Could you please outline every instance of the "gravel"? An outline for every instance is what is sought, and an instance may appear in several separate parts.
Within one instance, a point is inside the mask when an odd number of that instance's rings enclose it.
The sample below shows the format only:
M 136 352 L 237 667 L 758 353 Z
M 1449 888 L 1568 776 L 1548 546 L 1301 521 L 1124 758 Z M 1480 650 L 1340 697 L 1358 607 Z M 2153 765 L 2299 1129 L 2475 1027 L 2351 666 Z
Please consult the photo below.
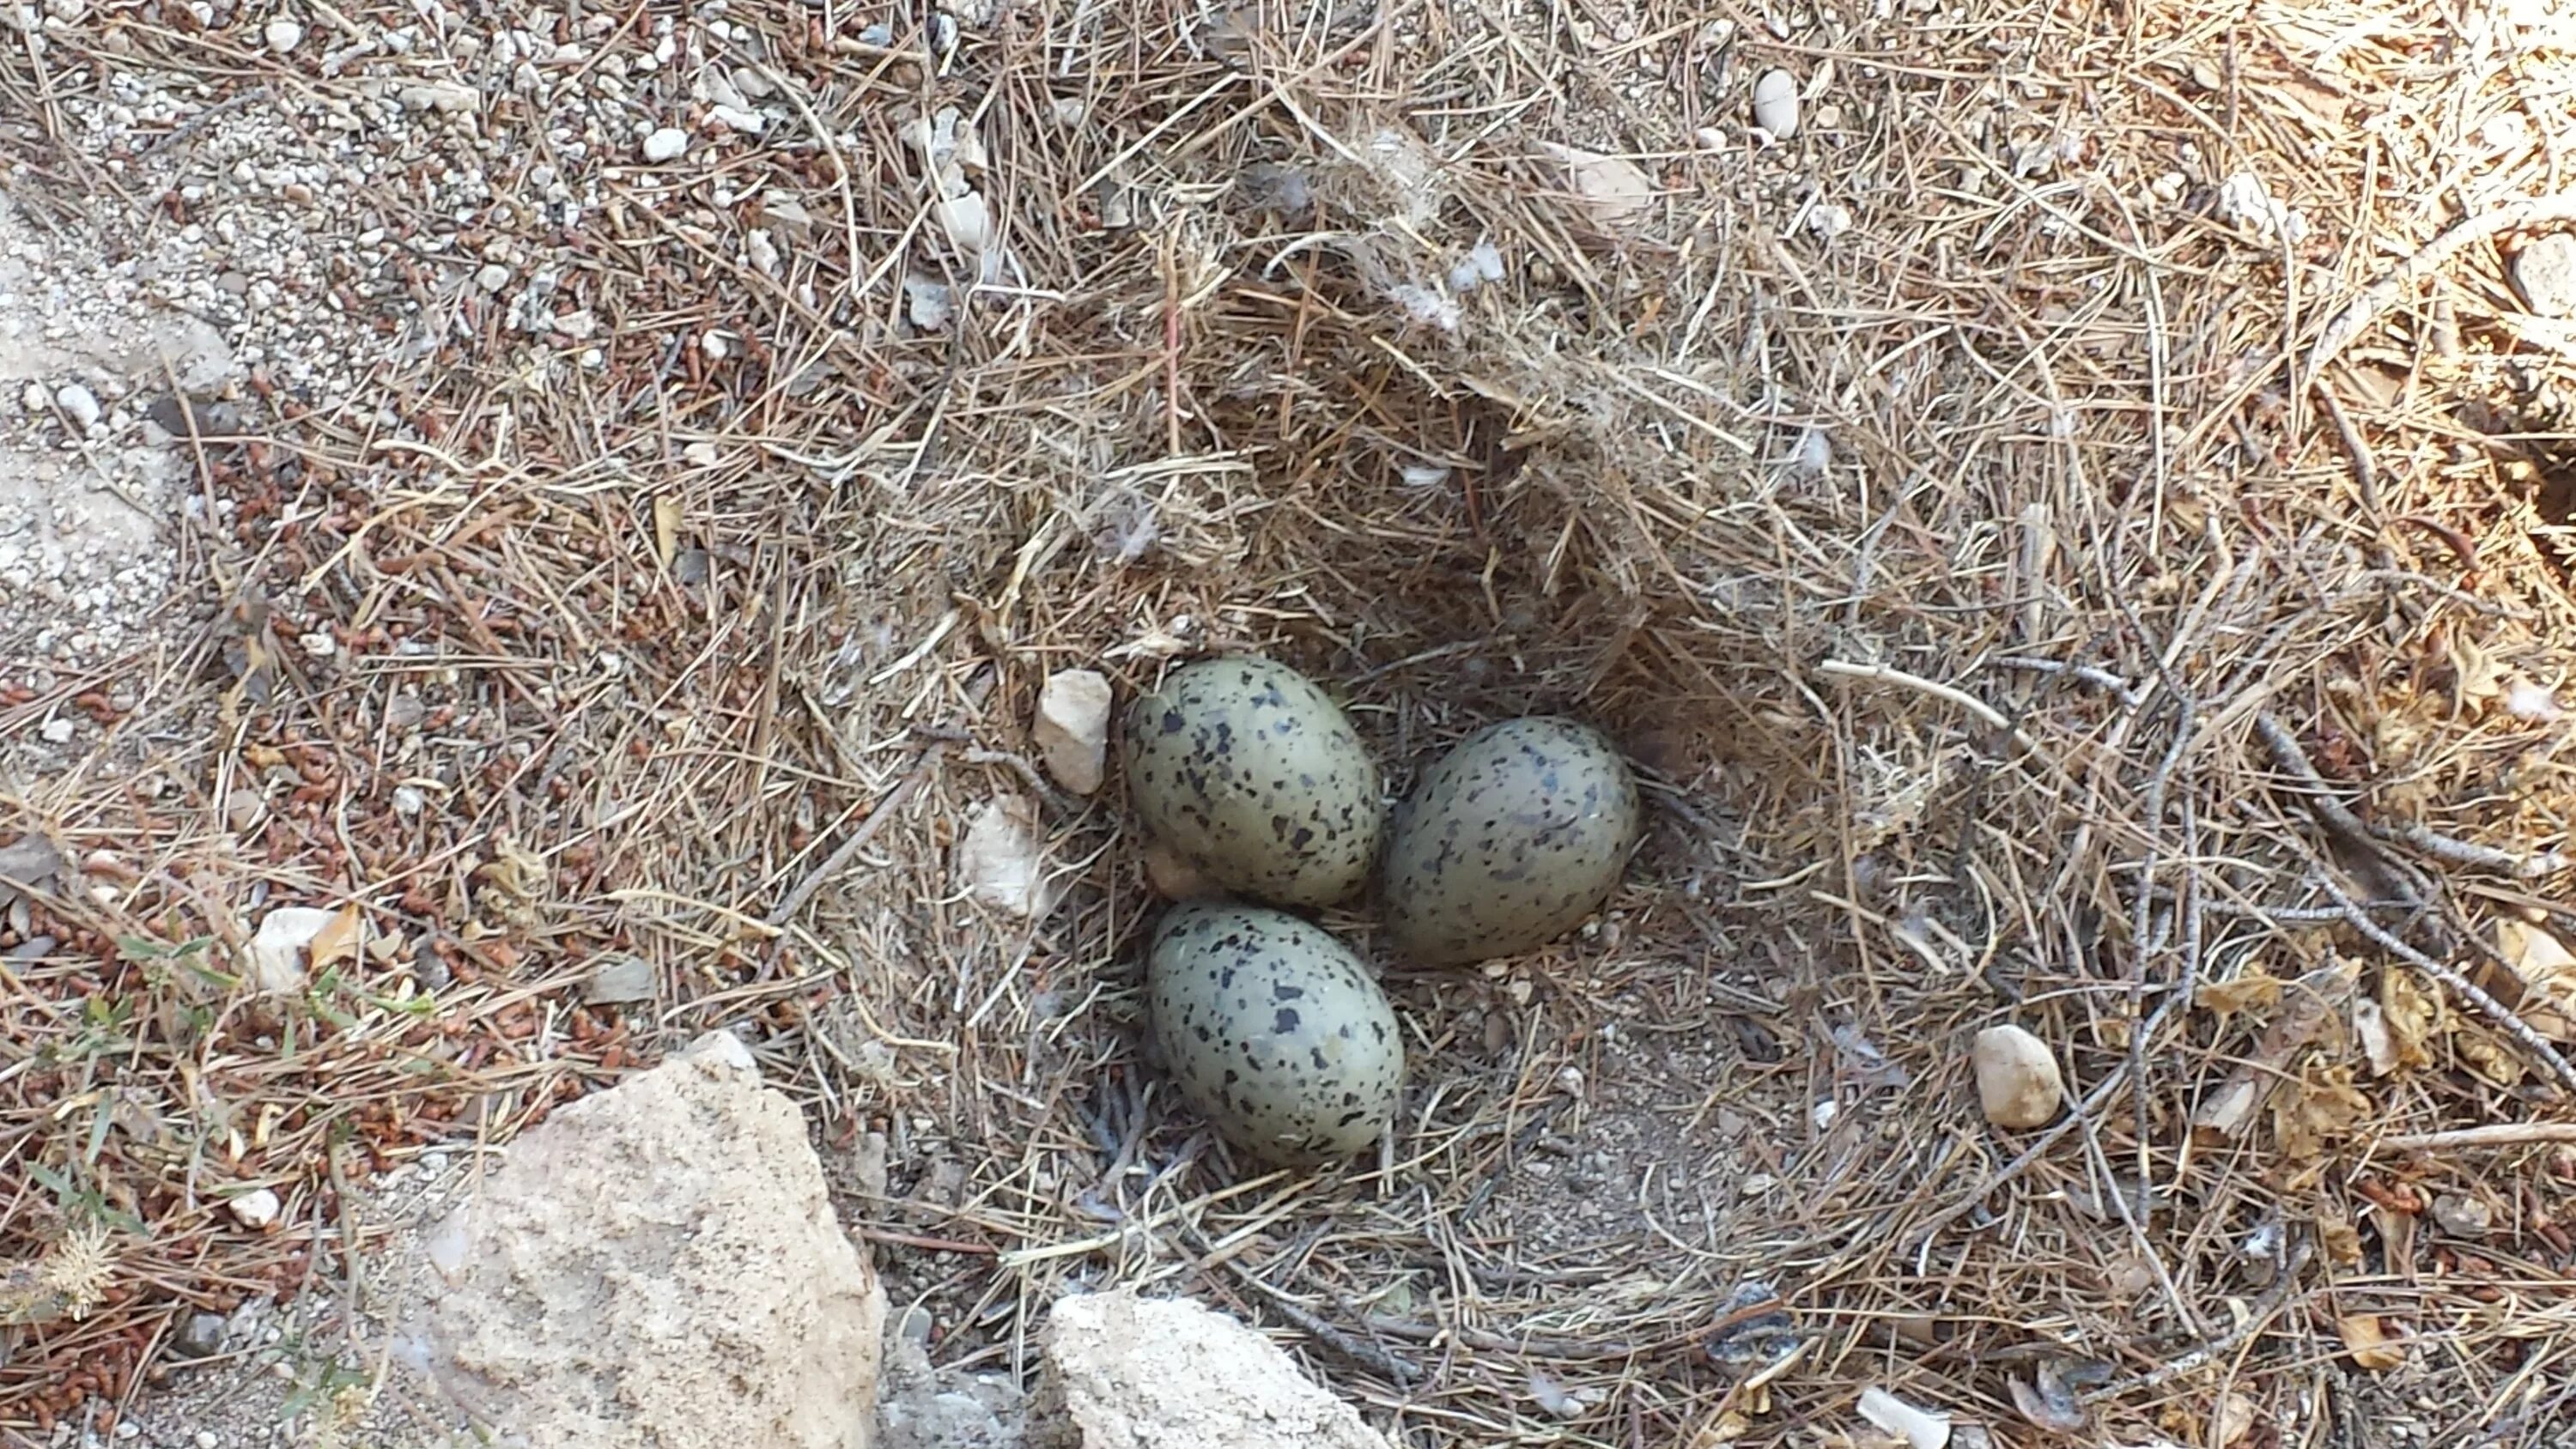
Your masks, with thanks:
M 395 403 L 446 374 L 442 351 L 525 354 L 533 384 L 557 369 L 604 367 L 603 278 L 588 246 L 613 198 L 624 228 L 708 224 L 739 203 L 721 168 L 741 148 L 813 145 L 804 117 L 816 104 L 784 89 L 764 35 L 729 18 L 728 0 L 702 0 L 683 15 L 553 10 L 520 1 L 305 13 L 203 0 L 189 6 L 209 42 L 259 63 L 170 70 L 98 8 L 57 0 L 40 11 L 0 4 L 0 41 L 95 78 L 51 98 L 67 146 L 105 187 L 15 166 L 0 201 L 0 661 L 0 699 L 62 697 L 118 676 L 140 679 L 193 648 L 220 605 L 202 575 L 180 577 L 184 538 L 219 557 L 234 544 L 233 504 L 197 487 L 189 431 L 269 435 L 306 425 L 385 445 L 430 445 Z M 772 185 L 758 199 L 776 234 L 719 243 L 734 261 L 775 275 L 796 247 L 794 228 L 827 207 Z M 0 740 L 0 766 L 52 775 L 96 739 L 84 729 L 71 740 Z M 704 358 L 720 363 L 760 341 L 732 331 L 699 339 Z M 53 201 L 41 228 L 12 209 L 10 198 Z M 345 645 L 331 668 L 365 667 Z

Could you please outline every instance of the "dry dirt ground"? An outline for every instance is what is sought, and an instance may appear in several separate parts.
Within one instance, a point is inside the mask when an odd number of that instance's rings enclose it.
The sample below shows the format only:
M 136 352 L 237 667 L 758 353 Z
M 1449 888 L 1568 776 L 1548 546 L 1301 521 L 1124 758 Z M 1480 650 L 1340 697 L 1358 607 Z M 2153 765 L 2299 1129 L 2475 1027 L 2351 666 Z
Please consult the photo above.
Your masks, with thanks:
M 2565 949 L 2576 291 L 2576 15 L 2563 0 L 1693 6 L 1658 0 L 766 5 L 5 0 L 0 16 L 0 808 L 0 1260 L 0 1434 L 23 1442 L 313 1439 L 356 1422 L 304 1395 L 239 1396 L 172 1352 L 194 1314 L 331 1340 L 279 1380 L 365 1397 L 364 1325 L 331 1314 L 434 1153 L 453 1162 L 710 1026 L 736 1027 L 806 1108 L 852 1223 L 950 1367 L 1022 1373 L 1043 1305 L 1071 1282 L 1191 1290 L 1260 1321 L 1407 1445 L 1884 1443 L 1888 1396 L 1950 1419 L 1953 1444 L 2564 1444 L 2576 1284 L 2576 958 Z M 1598 719 L 1653 776 L 1656 825 L 1626 888 L 1576 939 L 1476 973 L 1389 972 L 1417 1065 L 1379 1159 L 1308 1179 L 1254 1172 L 1199 1132 L 1140 1052 L 1134 945 L 1155 907 L 1117 797 L 1067 798 L 1026 767 L 1029 710 L 1051 669 L 1101 667 L 1130 695 L 1168 660 L 1220 647 L 1275 651 L 1340 693 L 1395 777 L 1480 722 L 1542 708 Z M 2008 1020 L 2058 1053 L 2073 1109 L 2041 1132 L 1989 1129 L 1967 1084 L 1967 1040 Z M 1044 909 L 1023 916 L 969 890 L 954 847 L 984 810 L 1025 820 L 1047 863 Z M 257 936 L 281 906 L 321 912 L 263 993 Z M 1752 95 L 1775 70 L 1799 97 L 1794 130 L 1757 129 Z M 1375 951 L 1365 910 L 1327 922 Z

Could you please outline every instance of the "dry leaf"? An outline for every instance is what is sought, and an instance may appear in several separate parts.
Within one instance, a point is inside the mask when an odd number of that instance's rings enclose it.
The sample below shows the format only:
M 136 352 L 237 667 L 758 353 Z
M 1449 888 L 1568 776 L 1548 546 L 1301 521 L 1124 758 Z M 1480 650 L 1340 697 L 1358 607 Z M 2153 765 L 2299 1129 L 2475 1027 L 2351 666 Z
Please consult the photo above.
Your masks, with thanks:
M 653 498 L 652 509 L 655 549 L 657 561 L 667 571 L 677 553 L 677 534 L 682 515 L 682 506 L 677 498 L 667 495 L 660 495 Z
M 2558 1042 L 2576 1041 L 2576 957 L 2556 936 L 2538 926 L 2508 918 L 2497 925 L 2497 951 L 2512 966 L 2523 992 L 2520 1001 L 2509 1001 L 2534 1029 Z
M 2222 1449 L 2235 1445 L 2251 1431 L 2257 1418 L 2256 1405 L 2247 1396 L 2230 1391 L 2221 1394 L 2212 1414 L 2212 1436 Z
M 2512 1088 L 2523 1080 L 2525 1073 L 2521 1060 L 2494 1038 L 2482 1030 L 2464 1029 L 2456 1033 L 2453 1040 L 2458 1057 L 2473 1072 L 2493 1085 L 2503 1088 Z
M 2448 656 L 2455 675 L 2454 709 L 2463 709 L 2471 703 L 2482 703 L 2497 698 L 2502 692 L 2502 670 L 2479 643 L 2454 630 L 2448 640 Z
M 2227 1016 L 2251 1008 L 2269 1008 L 2280 1001 L 2285 984 L 2258 965 L 2249 967 L 2233 980 L 2203 985 L 2195 994 L 2194 1003 L 2203 1009 Z
M 310 969 L 317 972 L 339 961 L 356 959 L 362 944 L 364 917 L 360 906 L 354 900 L 341 908 L 308 943 L 307 954 Z
M 2373 1077 L 2388 1076 L 2398 1065 L 2397 1050 L 2388 1026 L 2385 1012 L 2378 1002 L 2367 998 L 2355 998 L 2351 1008 L 2353 1030 Z
M 2244 1132 L 2290 1063 L 2330 1022 L 2341 1017 L 2358 975 L 2357 964 L 2342 961 L 2304 973 L 2283 991 L 2283 1003 L 2249 1057 L 2194 1111 L 2193 1129 L 2204 1136 L 2230 1140 Z
M 1657 186 L 1639 167 L 1624 158 L 1548 143 L 1542 148 L 1567 167 L 1571 186 L 1596 224 L 1606 229 L 1620 228 L 1643 217 L 1652 208 Z
M 2337 1320 L 2340 1335 L 2357 1367 L 2376 1372 L 2385 1372 L 2402 1366 L 2406 1358 L 2406 1349 L 2388 1331 L 2383 1318 L 2376 1314 L 2343 1315 Z
M 977 807 L 958 850 L 958 868 L 973 899 L 1013 915 L 1028 917 L 1043 915 L 1046 904 L 1043 845 L 1035 806 L 1024 796 L 1008 793 Z
M 2330 1262 L 2339 1267 L 2354 1267 L 2362 1261 L 2363 1253 L 2362 1240 L 2356 1227 L 2339 1216 L 2327 1214 L 2316 1218 L 2315 1227 L 2319 1244 Z
M 2382 972 L 2380 1004 L 2398 1066 L 2427 1066 L 2431 1061 L 2430 1044 L 2443 1024 L 2443 1009 L 2439 998 L 2426 993 L 2404 972 L 2392 970 Z
M 2304 1161 L 2320 1156 L 2327 1142 L 2347 1135 L 2371 1111 L 2368 1098 L 2351 1084 L 2350 1067 L 2314 1067 L 2276 1096 L 2274 1107 L 2275 1136 L 2281 1151 L 2292 1159 Z

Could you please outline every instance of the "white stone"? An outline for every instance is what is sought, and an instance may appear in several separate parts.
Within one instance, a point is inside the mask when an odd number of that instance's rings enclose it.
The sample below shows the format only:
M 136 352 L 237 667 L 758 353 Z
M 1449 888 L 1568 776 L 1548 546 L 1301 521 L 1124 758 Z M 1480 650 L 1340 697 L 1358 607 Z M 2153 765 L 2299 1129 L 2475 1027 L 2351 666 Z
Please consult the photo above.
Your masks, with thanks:
M 1086 797 L 1099 789 L 1104 777 L 1106 737 L 1113 699 L 1112 687 L 1106 677 L 1090 669 L 1057 671 L 1044 682 L 1031 735 L 1049 775 L 1067 790 Z
M 1389 1441 L 1366 1423 L 1354 1408 L 1305 1376 L 1283 1350 L 1244 1324 L 1186 1299 L 1144 1299 L 1127 1289 L 1061 1298 L 1054 1304 L 1042 1339 L 1046 1370 L 1031 1421 L 1062 1426 L 1066 1449 L 1389 1449 Z
M 1755 83 L 1752 100 L 1754 123 L 1777 140 L 1786 140 L 1793 136 L 1799 124 L 1799 94 L 1796 79 L 1787 70 L 1773 69 L 1762 74 Z
M 2064 1088 L 2060 1069 L 2048 1047 L 2033 1034 L 2018 1026 L 2000 1025 L 1980 1031 L 1974 1042 L 1973 1063 L 1982 1110 L 1991 1124 L 2009 1129 L 2026 1129 L 2044 1125 L 2055 1117 L 2062 1103 Z
M 269 21 L 263 28 L 263 38 L 268 48 L 273 52 L 281 55 L 291 53 L 300 43 L 304 36 L 304 28 L 292 19 L 281 17 Z
M 41 737 L 48 743 L 56 745 L 68 745 L 74 737 L 75 725 L 69 718 L 55 717 L 46 721 L 40 728 Z
M 283 1204 L 277 1193 L 267 1188 L 260 1188 L 229 1200 L 227 1205 L 229 1212 L 242 1225 L 256 1231 L 275 1223 L 281 1215 Z
M 792 1100 L 762 1085 L 756 1063 L 740 1042 L 718 1032 L 667 1064 L 562 1109 L 511 1145 L 497 1168 L 427 1235 L 432 1276 L 415 1300 L 395 1307 L 397 1342 L 416 1344 L 420 1369 L 459 1404 L 532 1446 L 737 1445 L 776 1449 L 865 1449 L 871 1440 L 886 1302 L 871 1268 L 837 1223 L 805 1123 Z
M 2561 231 L 2544 234 L 2525 245 L 2513 258 L 2510 271 L 2517 290 L 2534 314 L 2547 317 L 2576 318 L 2576 232 Z
M 63 384 L 55 390 L 54 401 L 74 424 L 84 431 L 98 423 L 103 416 L 102 406 L 93 392 L 84 385 L 75 382 Z
M 956 853 L 958 869 L 973 899 L 1015 916 L 1043 917 L 1049 904 L 1043 836 L 1035 807 L 1023 795 L 1006 794 L 977 806 Z
M 686 131 L 673 127 L 663 127 L 651 132 L 643 141 L 641 151 L 645 162 L 656 164 L 672 161 L 684 154 L 688 147 L 689 137 Z

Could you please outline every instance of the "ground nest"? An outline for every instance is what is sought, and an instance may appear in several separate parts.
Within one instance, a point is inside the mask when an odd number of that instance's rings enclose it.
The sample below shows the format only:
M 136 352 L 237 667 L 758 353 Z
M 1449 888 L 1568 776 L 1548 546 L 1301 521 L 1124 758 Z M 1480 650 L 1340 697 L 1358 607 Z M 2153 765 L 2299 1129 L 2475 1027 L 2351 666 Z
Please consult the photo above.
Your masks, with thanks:
M 2576 983 L 2567 909 L 2567 333 L 2515 292 L 2516 250 L 2576 216 L 2557 172 L 2575 41 L 2537 21 L 2260 4 L 2246 14 L 1987 6 L 1749 24 L 1688 8 L 1370 8 L 952 7 L 876 34 L 752 17 L 681 47 L 768 68 L 773 128 L 642 178 L 612 164 L 565 292 L 596 330 L 477 332 L 451 292 L 383 303 L 404 344 L 371 411 L 276 397 L 273 429 L 203 449 L 200 483 L 232 523 L 191 522 L 198 632 L 163 662 L 180 724 L 18 791 L 65 859 L 127 862 L 33 897 L 10 937 L 55 948 L 8 979 L 31 1068 L 0 1073 L 19 1157 L 0 1171 L 0 1239 L 50 1304 L 0 1373 L 14 1422 L 54 1423 L 74 1359 L 108 1364 L 82 1394 L 125 1401 L 176 1313 L 337 1273 L 337 1194 L 425 1143 L 497 1139 L 703 1028 L 733 1026 L 808 1107 L 848 1219 L 937 1324 L 942 1360 L 1024 1369 L 1046 1303 L 1076 1284 L 1198 1293 L 1273 1329 L 1403 1443 L 1799 1444 L 1887 1433 L 1886 1394 L 2001 1442 L 2533 1441 L 2566 1416 Z M 1073 799 L 1031 767 L 1026 728 L 1050 671 L 1101 668 L 1129 698 L 1171 661 L 1226 648 L 1273 653 L 1340 694 L 1395 784 L 1480 723 L 1539 710 L 1593 719 L 1642 767 L 1653 818 L 1638 864 L 1600 917 L 1555 948 L 1466 973 L 1401 968 L 1359 908 L 1327 922 L 1389 969 L 1414 1068 L 1382 1154 L 1314 1177 L 1256 1171 L 1201 1131 L 1140 1055 L 1138 945 L 1157 908 L 1118 789 Z M 348 905 L 386 942 L 288 1001 L 227 995 L 249 900 Z M 1978 1116 L 1967 1043 L 1994 1023 L 2023 1025 L 2058 1055 L 2071 1105 L 2049 1128 L 2002 1133 Z M 994 808 L 1043 843 L 1046 908 L 1024 916 L 970 892 L 955 847 Z M 213 782 L 281 767 L 304 794 L 246 831 Z M 1805 91 L 1794 135 L 1747 132 L 1753 77 L 1784 67 Z M 583 1004 L 594 968 L 630 956 L 654 968 L 653 1002 Z M 221 1201 L 265 1184 L 287 1203 L 282 1229 L 246 1233 Z M 277 644 L 337 628 L 341 663 Z M 206 43 L 151 33 L 171 67 Z

